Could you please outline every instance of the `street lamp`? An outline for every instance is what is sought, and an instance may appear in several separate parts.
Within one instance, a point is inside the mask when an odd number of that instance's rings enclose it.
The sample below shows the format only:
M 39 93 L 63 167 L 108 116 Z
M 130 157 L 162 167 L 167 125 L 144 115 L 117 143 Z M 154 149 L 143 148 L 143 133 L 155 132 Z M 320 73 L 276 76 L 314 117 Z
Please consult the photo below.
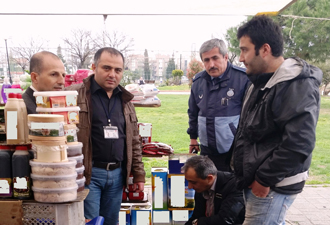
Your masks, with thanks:
M 7 58 L 8 66 L 8 70 L 10 82 L 11 84 L 12 82 L 10 70 L 10 66 L 8 54 L 7 43 L 7 39 L 3 39 L 5 40 L 6 50 Z

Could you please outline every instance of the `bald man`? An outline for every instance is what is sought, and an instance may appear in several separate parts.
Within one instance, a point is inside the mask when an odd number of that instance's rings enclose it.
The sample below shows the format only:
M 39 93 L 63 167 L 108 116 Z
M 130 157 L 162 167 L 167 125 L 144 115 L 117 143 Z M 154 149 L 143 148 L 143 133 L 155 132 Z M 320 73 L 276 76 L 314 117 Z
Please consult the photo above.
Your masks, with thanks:
M 63 90 L 64 85 L 65 69 L 64 65 L 60 58 L 56 55 L 50 52 L 46 51 L 42 51 L 37 53 L 33 55 L 30 61 L 30 71 L 32 84 L 25 92 L 22 96 L 27 107 L 27 114 L 36 114 L 36 101 L 33 95 L 34 91 L 59 91 Z

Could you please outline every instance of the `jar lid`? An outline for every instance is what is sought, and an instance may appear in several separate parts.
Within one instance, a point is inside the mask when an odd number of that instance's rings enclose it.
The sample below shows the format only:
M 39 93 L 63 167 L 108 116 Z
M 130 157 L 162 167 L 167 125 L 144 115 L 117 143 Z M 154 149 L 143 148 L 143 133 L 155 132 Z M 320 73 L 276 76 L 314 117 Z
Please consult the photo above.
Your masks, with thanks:
M 65 112 L 76 111 L 80 111 L 80 107 L 70 107 L 54 108 L 49 108 L 37 107 L 36 110 L 36 112 L 44 112 L 48 113 L 55 112 Z
M 28 121 L 33 122 L 64 122 L 64 117 L 63 115 L 51 114 L 29 114 L 28 117 Z
M 27 151 L 28 150 L 27 146 L 17 146 L 16 145 L 15 150 L 20 150 Z
M 39 92 L 35 92 L 34 91 L 33 96 L 43 96 L 52 97 L 61 96 L 74 95 L 78 95 L 78 92 L 76 91 L 41 91 Z
M 16 96 L 16 93 L 9 93 L 8 96 L 8 98 L 16 98 L 17 94 Z
M 0 150 L 11 150 L 11 147 L 7 145 L 0 145 Z
M 32 144 L 36 141 L 66 141 L 67 137 L 66 139 L 66 136 L 52 137 L 36 136 L 29 135 L 29 139 L 32 140 Z

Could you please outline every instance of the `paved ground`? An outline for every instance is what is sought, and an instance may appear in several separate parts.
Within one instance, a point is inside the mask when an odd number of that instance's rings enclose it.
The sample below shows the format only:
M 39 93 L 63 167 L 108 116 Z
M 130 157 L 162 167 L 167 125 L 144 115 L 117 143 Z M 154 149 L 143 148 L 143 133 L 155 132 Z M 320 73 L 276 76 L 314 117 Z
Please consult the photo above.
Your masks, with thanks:
M 299 194 L 293 204 L 290 208 L 287 214 L 286 218 L 287 224 L 298 225 L 330 225 L 330 187 L 316 186 L 312 186 L 306 185 L 302 193 Z
M 299 194 L 293 204 L 290 208 L 287 214 L 286 219 L 286 225 L 330 225 L 330 186 L 326 187 L 320 186 L 312 186 L 306 185 L 302 193 Z M 148 198 L 151 202 L 151 186 L 146 186 L 145 188 L 148 193 Z

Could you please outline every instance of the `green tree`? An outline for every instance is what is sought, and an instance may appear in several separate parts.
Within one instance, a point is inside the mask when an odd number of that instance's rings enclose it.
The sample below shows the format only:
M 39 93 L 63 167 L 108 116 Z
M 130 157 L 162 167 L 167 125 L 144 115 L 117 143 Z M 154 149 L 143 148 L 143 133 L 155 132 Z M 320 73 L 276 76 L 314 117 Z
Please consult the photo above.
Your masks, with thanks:
M 179 69 L 176 69 L 172 71 L 173 80 L 174 84 L 178 85 L 181 84 L 181 78 L 183 75 L 183 71 Z
M 330 4 L 330 0 L 299 0 L 282 12 L 283 16 L 279 15 L 276 19 L 283 28 L 283 32 L 285 45 L 284 57 L 297 56 L 305 60 L 308 60 L 314 62 L 323 62 L 330 57 L 330 21 L 324 18 L 329 18 Z M 286 15 L 294 15 L 292 16 L 284 16 Z
M 171 60 L 170 58 L 166 69 L 166 73 L 165 75 L 166 79 L 170 79 L 172 75 L 172 71 L 175 70 L 175 65 L 174 58 L 171 58 Z
M 191 86 L 193 78 L 196 74 L 202 71 L 203 71 L 204 67 L 203 63 L 200 61 L 196 59 L 192 59 L 189 64 L 188 67 L 187 72 L 187 76 L 189 80 L 189 86 Z
M 322 62 L 315 64 L 318 67 L 323 71 L 323 78 L 322 83 L 323 95 L 328 95 L 330 91 L 328 88 L 328 86 L 330 83 L 330 60 L 326 61 L 328 62 Z
M 144 77 L 146 80 L 150 80 L 150 72 L 149 61 L 147 49 L 145 49 L 144 56 Z
M 57 49 L 57 56 L 60 58 L 64 65 L 67 73 L 70 74 L 71 74 L 72 71 L 70 69 L 67 64 L 65 59 L 64 58 L 64 57 L 62 53 L 62 49 L 60 45 L 59 45 Z

